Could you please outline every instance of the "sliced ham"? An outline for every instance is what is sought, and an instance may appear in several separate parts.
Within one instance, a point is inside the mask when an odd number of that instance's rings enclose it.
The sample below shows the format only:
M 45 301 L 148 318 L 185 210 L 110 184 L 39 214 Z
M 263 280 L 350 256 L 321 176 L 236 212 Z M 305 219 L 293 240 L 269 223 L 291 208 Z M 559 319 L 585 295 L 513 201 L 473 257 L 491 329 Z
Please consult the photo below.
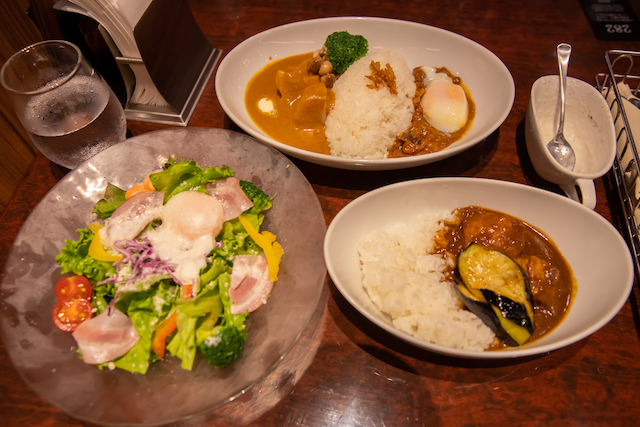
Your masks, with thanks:
M 229 295 L 232 305 L 230 310 L 232 314 L 240 314 L 254 311 L 266 302 L 273 287 L 273 282 L 269 279 L 268 270 L 268 264 L 264 253 L 257 255 L 239 255 L 234 258 Z
M 100 315 L 82 322 L 72 334 L 76 341 L 82 354 L 83 361 L 88 364 L 98 364 L 105 363 L 125 354 L 137 344 L 140 338 L 130 318 L 120 311 L 114 308 L 110 311 L 105 309 Z
M 126 201 L 116 209 L 100 231 L 100 238 L 104 247 L 112 247 L 114 242 L 120 240 L 128 240 L 133 239 L 153 220 L 161 217 L 164 196 L 164 192 L 149 191 L 136 194 Z
M 239 179 L 232 177 L 229 178 L 216 180 L 214 184 L 209 183 L 206 186 L 208 193 L 219 201 L 223 207 L 224 215 L 222 220 L 227 221 L 236 218 L 245 211 L 253 207 L 253 203 L 246 195 L 239 185 Z

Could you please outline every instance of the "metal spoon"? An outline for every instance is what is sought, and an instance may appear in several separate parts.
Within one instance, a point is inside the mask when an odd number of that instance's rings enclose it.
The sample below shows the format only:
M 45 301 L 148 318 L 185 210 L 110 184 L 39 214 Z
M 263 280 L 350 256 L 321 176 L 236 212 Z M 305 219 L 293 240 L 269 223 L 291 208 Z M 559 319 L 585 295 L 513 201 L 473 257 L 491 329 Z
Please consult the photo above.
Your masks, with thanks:
M 563 134 L 565 112 L 566 90 L 567 72 L 570 54 L 572 49 L 570 44 L 562 43 L 557 46 L 557 55 L 560 74 L 560 98 L 561 104 L 558 128 L 556 135 L 547 145 L 547 147 L 554 159 L 562 166 L 569 170 L 574 170 L 576 159 L 574 151 L 570 145 L 566 140 Z
M 638 108 L 640 108 L 640 99 L 633 97 L 628 98 L 624 97 L 622 97 L 628 100 L 631 104 Z

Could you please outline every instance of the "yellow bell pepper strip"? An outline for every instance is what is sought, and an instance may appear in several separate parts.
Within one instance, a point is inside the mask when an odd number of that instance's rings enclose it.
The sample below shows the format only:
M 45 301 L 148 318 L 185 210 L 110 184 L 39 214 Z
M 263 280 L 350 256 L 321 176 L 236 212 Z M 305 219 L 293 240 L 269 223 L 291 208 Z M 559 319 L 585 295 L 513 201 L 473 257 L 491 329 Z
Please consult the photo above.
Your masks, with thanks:
M 254 229 L 247 219 L 241 215 L 237 218 L 249 235 L 263 250 L 265 254 L 268 263 L 269 277 L 272 282 L 277 281 L 280 261 L 285 252 L 282 247 L 276 240 L 276 236 L 268 231 L 264 231 L 261 233 Z
M 99 231 L 103 226 L 99 222 L 94 222 L 89 225 L 89 229 L 93 232 L 94 236 L 91 242 L 88 250 L 88 254 L 95 259 L 101 261 L 113 262 L 122 259 L 122 255 L 114 255 L 106 251 L 103 246 L 99 235 Z
M 177 310 L 175 310 L 158 328 L 155 333 L 152 344 L 152 349 L 156 355 L 160 358 L 164 356 L 166 345 L 166 340 L 169 335 L 177 328 Z

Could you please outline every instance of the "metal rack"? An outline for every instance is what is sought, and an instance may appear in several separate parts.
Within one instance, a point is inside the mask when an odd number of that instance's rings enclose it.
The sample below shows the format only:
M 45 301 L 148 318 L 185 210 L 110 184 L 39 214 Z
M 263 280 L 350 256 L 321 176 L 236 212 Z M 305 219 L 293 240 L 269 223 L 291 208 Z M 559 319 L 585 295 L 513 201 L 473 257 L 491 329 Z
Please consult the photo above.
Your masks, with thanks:
M 640 277 L 640 232 L 639 228 L 640 218 L 640 166 L 639 147 L 636 143 L 631 129 L 628 111 L 636 106 L 623 102 L 624 97 L 617 84 L 626 83 L 629 87 L 633 95 L 640 96 L 640 52 L 620 50 L 610 50 L 605 53 L 605 59 L 607 66 L 607 73 L 596 74 L 596 83 L 597 87 L 606 99 L 613 118 L 616 130 L 617 152 L 611 173 L 622 206 L 624 221 L 623 227 L 634 261 L 636 277 Z M 640 135 L 636 136 L 640 143 Z

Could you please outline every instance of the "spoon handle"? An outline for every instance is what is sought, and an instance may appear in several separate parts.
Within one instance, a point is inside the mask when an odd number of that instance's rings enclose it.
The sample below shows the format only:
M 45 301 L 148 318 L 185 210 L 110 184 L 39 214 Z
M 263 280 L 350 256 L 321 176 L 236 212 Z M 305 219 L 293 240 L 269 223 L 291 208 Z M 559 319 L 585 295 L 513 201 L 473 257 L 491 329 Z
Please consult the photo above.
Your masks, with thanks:
M 558 133 L 563 132 L 564 125 L 565 111 L 566 95 L 567 73 L 569 61 L 572 49 L 571 45 L 566 43 L 560 43 L 557 47 L 557 56 L 560 75 L 560 100 L 561 104 L 560 109 L 560 113 L 558 127 Z

